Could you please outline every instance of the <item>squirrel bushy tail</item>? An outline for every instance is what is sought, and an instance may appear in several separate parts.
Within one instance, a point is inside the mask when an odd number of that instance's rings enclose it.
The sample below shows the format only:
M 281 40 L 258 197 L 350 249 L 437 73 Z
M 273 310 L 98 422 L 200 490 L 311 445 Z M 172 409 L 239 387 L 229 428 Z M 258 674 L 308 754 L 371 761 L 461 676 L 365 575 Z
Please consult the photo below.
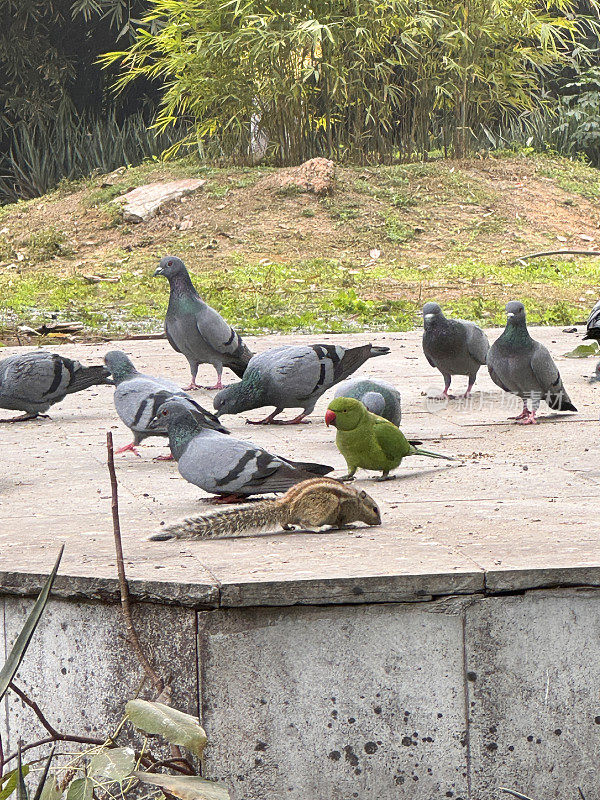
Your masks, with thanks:
M 279 501 L 275 499 L 259 501 L 239 508 L 224 509 L 216 512 L 187 518 L 164 528 L 160 532 L 148 537 L 152 540 L 159 541 L 177 538 L 195 538 L 206 539 L 247 536 L 249 533 L 270 530 L 275 530 L 280 527 L 279 518 Z

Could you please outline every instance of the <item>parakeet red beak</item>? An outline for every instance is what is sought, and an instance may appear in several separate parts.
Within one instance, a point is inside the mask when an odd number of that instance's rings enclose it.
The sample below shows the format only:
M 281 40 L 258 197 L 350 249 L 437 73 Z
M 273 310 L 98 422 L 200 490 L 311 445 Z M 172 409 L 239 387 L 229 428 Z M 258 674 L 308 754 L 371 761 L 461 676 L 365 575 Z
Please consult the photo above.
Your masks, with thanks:
M 336 417 L 336 413 L 331 410 L 327 409 L 325 416 L 325 422 L 328 427 L 331 424 L 335 423 Z

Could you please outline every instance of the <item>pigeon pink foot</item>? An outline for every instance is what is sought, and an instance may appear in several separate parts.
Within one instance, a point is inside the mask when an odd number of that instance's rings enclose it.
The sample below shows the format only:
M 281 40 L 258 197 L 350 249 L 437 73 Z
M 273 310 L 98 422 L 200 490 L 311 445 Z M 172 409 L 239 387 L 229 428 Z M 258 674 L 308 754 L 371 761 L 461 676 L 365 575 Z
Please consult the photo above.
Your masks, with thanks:
M 122 447 L 115 450 L 115 454 L 119 454 L 127 452 L 133 452 L 136 456 L 141 457 L 135 446 L 134 442 Z

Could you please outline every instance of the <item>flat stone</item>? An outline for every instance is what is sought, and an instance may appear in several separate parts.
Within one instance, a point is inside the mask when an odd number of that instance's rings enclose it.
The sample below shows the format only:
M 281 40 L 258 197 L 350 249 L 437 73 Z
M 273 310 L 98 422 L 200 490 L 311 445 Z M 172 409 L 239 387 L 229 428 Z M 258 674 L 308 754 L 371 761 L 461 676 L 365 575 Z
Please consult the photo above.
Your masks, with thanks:
M 356 484 L 371 493 L 382 507 L 383 526 L 322 533 L 290 533 L 226 540 L 150 542 L 146 538 L 164 522 L 211 510 L 202 491 L 182 480 L 174 463 L 153 463 L 152 456 L 166 452 L 166 442 L 156 438 L 140 446 L 141 459 L 127 453 L 116 457 L 122 530 L 127 572 L 135 599 L 199 608 L 413 601 L 441 595 L 520 591 L 532 588 L 577 585 L 600 586 L 600 552 L 595 534 L 600 493 L 600 445 L 597 441 L 600 384 L 588 383 L 596 362 L 560 357 L 573 347 L 573 336 L 552 327 L 531 330 L 553 352 L 579 413 L 561 416 L 543 411 L 538 426 L 523 428 L 506 419 L 518 404 L 508 400 L 481 369 L 471 405 L 456 400 L 443 407 L 426 397 L 441 390 L 441 376 L 427 364 L 420 349 L 420 332 L 301 336 L 271 336 L 248 340 L 254 350 L 300 341 L 360 344 L 369 341 L 391 347 L 391 355 L 370 360 L 360 372 L 392 381 L 402 392 L 405 435 L 423 440 L 428 448 L 460 457 L 463 463 L 448 463 L 422 458 L 406 458 L 396 480 L 381 484 L 362 471 Z M 0 427 L 2 451 L 11 455 L 0 464 L 0 592 L 34 595 L 53 565 L 60 542 L 67 545 L 55 591 L 62 597 L 116 600 L 118 596 L 106 458 L 106 431 L 113 430 L 116 448 L 132 439 L 115 414 L 110 387 L 98 387 L 69 397 L 51 409 L 51 419 Z M 332 465 L 340 475 L 345 465 L 322 418 L 333 391 L 319 401 L 310 426 L 248 428 L 244 418 L 259 419 L 263 410 L 224 419 L 234 434 L 296 460 L 318 460 Z M 140 370 L 169 377 L 184 385 L 189 379 L 187 362 L 162 339 L 82 345 L 55 345 L 51 348 L 87 363 L 99 363 L 105 352 L 116 347 L 129 353 Z M 215 394 L 199 390 L 194 396 L 209 409 Z M 199 382 L 212 381 L 215 373 L 206 364 L 200 368 Z M 3 356 L 31 348 L 4 348 Z M 457 378 L 456 392 L 465 384 Z
M 196 191 L 207 182 L 203 179 L 190 178 L 166 182 L 156 182 L 140 186 L 112 200 L 122 206 L 123 220 L 128 222 L 137 223 L 146 221 L 154 216 L 161 207 L 168 203 L 178 200 L 182 197 Z

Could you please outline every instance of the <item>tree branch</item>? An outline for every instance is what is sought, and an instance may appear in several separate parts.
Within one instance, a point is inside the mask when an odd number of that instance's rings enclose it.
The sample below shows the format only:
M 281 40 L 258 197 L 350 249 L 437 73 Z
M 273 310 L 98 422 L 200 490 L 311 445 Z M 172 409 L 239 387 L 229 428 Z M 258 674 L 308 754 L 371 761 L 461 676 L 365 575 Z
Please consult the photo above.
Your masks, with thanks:
M 107 431 L 108 469 L 110 477 L 112 497 L 112 513 L 118 575 L 121 598 L 121 604 L 129 641 L 137 656 L 142 668 L 153 684 L 159 695 L 165 687 L 164 681 L 149 662 L 139 640 L 132 618 L 129 588 L 125 572 L 120 525 L 118 503 L 118 488 L 114 460 L 112 433 Z
M 32 700 L 20 689 L 12 682 L 8 685 L 12 691 L 19 696 L 22 701 L 33 710 L 41 724 L 54 739 L 59 739 L 61 735 L 48 721 L 36 702 Z

